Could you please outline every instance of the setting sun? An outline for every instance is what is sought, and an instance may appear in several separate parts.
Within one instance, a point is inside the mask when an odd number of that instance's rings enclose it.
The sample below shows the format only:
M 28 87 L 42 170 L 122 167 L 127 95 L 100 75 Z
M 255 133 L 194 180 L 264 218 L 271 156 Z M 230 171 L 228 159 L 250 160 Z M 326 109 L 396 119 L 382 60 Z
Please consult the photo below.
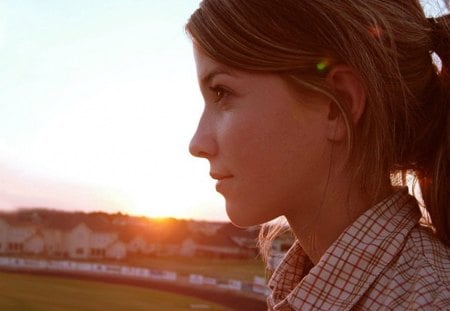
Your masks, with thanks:
M 57 209 L 120 211 L 136 215 L 212 219 L 226 219 L 222 198 L 214 192 L 213 182 L 209 178 L 207 164 L 189 155 L 188 145 L 202 107 L 202 102 L 196 81 L 191 43 L 183 28 L 190 14 L 198 6 L 199 0 L 173 0 L 167 1 L 122 3 L 114 1 L 105 3 L 77 2 L 21 3 L 10 1 L 0 3 L 0 53 L 5 65 L 1 72 L 0 113 L 0 165 L 3 169 L 4 184 L 0 198 L 0 209 L 12 209 L 18 206 L 46 206 Z

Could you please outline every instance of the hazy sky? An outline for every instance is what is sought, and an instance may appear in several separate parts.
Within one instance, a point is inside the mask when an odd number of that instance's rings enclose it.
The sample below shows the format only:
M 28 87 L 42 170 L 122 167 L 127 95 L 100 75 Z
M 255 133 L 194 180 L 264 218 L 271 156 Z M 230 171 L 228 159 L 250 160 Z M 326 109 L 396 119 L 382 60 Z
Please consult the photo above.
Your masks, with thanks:
M 226 219 L 222 198 L 214 191 L 214 182 L 209 179 L 207 162 L 193 158 L 188 154 L 188 144 L 201 112 L 202 102 L 197 85 L 190 41 L 185 34 L 183 27 L 188 17 L 198 6 L 199 0 L 109 0 L 105 1 L 73 0 L 8 0 L 0 2 L 0 208 L 35 205 L 67 209 L 119 211 L 154 216 L 168 215 L 209 219 Z
M 63 209 L 118 211 L 141 215 L 226 220 L 223 198 L 214 191 L 214 182 L 208 176 L 209 167 L 205 160 L 192 158 L 188 152 L 188 143 L 195 129 L 203 105 L 197 85 L 190 41 L 182 30 L 186 20 L 198 5 L 199 0 L 0 0 L 0 209 L 9 209 L 20 206 L 40 206 Z

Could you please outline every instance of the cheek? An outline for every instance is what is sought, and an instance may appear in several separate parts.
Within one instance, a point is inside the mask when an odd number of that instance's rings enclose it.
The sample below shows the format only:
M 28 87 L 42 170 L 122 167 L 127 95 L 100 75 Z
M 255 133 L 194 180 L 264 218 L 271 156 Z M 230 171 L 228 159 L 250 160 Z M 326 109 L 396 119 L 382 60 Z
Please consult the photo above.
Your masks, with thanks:
M 298 123 L 287 117 L 283 118 L 275 118 L 271 119 L 262 117 L 257 119 L 249 120 L 240 123 L 237 138 L 241 144 L 240 149 L 243 156 L 247 156 L 251 159 L 260 159 L 265 161 L 278 163 L 286 158 L 286 159 L 298 152 L 307 138 L 305 131 Z
M 238 123 L 233 131 L 227 132 L 230 145 L 228 149 L 236 167 L 250 186 L 260 187 L 259 191 L 275 194 L 287 191 L 291 191 L 307 183 L 318 183 L 326 173 L 328 164 L 327 141 L 323 134 L 323 130 L 318 122 L 302 122 L 286 116 L 280 116 L 280 118 L 272 118 L 268 123 L 262 118 L 253 119 Z
M 298 122 L 286 122 L 287 118 L 280 119 L 276 118 L 268 119 L 264 115 L 238 119 L 230 119 L 222 129 L 219 142 L 221 152 L 231 163 L 233 169 L 237 169 L 251 175 L 244 175 L 248 178 L 268 178 L 273 174 L 283 169 L 289 169 L 289 165 L 294 165 L 300 155 L 304 152 L 305 144 L 309 144 L 309 139 L 302 128 L 298 126 Z
M 253 166 L 262 165 L 261 161 L 270 159 L 269 155 L 274 153 L 274 151 L 279 150 L 279 147 L 274 143 L 278 141 L 279 134 L 272 130 L 270 126 L 261 121 L 257 118 L 236 118 L 227 123 L 227 124 L 222 130 L 220 136 L 223 138 L 218 142 L 222 147 L 222 152 L 227 156 L 232 157 L 229 160 L 244 162 L 246 167 L 249 166 Z
M 313 200 L 315 195 L 311 185 L 319 185 L 321 177 L 326 175 L 326 164 L 323 140 L 319 133 L 320 129 L 315 122 L 303 123 L 298 120 L 293 120 L 281 115 L 279 118 L 247 118 L 243 121 L 228 124 L 222 135 L 221 145 L 224 158 L 237 177 L 232 190 L 225 196 L 227 205 L 227 212 L 231 220 L 237 225 L 246 226 L 265 222 L 285 214 L 303 200 Z

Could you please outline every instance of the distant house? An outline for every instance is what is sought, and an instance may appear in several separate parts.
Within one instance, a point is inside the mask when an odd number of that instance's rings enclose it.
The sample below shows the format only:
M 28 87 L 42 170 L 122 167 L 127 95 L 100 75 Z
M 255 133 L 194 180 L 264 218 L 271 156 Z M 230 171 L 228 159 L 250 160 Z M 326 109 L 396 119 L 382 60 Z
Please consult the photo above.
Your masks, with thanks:
M 66 239 L 66 232 L 61 229 L 50 228 L 46 228 L 42 230 L 42 234 L 44 242 L 44 253 L 49 256 L 62 257 L 69 257 L 69 255 L 66 249 L 67 249 L 66 244 L 67 246 Z
M 192 257 L 196 255 L 197 253 L 197 244 L 192 238 L 188 237 L 182 243 L 179 250 L 179 255 L 180 255 L 184 257 Z
M 294 242 L 294 237 L 291 231 L 290 230 L 281 234 L 275 239 L 272 241 L 271 250 L 272 252 L 283 253 L 283 254 L 287 252 L 290 248 Z
M 126 258 L 127 256 L 127 245 L 123 242 L 117 240 L 112 243 L 106 248 L 105 257 L 105 258 L 118 260 L 122 260 Z
M 168 219 L 164 222 L 160 223 L 153 223 L 152 228 L 149 228 L 147 239 L 147 243 L 154 249 L 154 254 L 157 256 L 177 256 L 180 254 L 180 250 L 182 243 L 186 237 L 190 236 L 190 231 L 188 227 L 188 222 L 183 220 Z
M 140 255 L 147 255 L 156 253 L 155 236 L 157 234 L 153 234 L 147 230 L 144 229 L 139 226 L 129 224 L 128 226 L 119 231 L 119 240 L 125 243 L 127 251 L 127 255 L 131 256 Z
M 36 227 L 32 225 L 28 224 L 12 223 L 3 219 L 3 223 L 2 234 L 3 237 L 2 242 L 2 249 L 3 253 L 11 254 L 24 253 L 25 251 L 25 245 L 26 241 L 30 239 L 36 232 Z
M 42 234 L 39 233 L 36 225 L 26 222 L 17 221 L 17 219 L 0 217 L 0 254 L 42 254 L 44 251 L 44 243 Z
M 43 237 L 40 233 L 36 233 L 28 238 L 28 239 L 24 241 L 24 245 L 23 250 L 24 253 L 36 255 L 45 253 L 44 252 L 44 246 L 45 246 Z
M 133 217 L 120 214 L 110 215 L 101 212 L 88 214 L 78 212 L 72 213 L 44 210 L 22 210 L 15 213 L 8 214 L 0 212 L 0 254 L 24 254 L 44 256 L 51 258 L 92 259 L 96 260 L 107 259 L 121 260 L 133 255 L 142 256 L 150 255 L 159 256 L 197 256 L 231 258 L 243 258 L 254 257 L 257 253 L 256 243 L 257 229 L 240 229 L 228 223 L 193 221 L 170 219 L 162 221 L 150 220 L 140 217 Z
M 81 223 L 76 226 L 70 231 L 66 233 L 65 243 L 64 247 L 66 252 L 70 258 L 88 258 L 90 254 L 90 238 L 92 233 L 91 229 L 87 227 L 86 223 Z
M 9 229 L 9 224 L 2 218 L 0 218 L 0 254 L 5 253 L 6 251 L 7 240 L 7 236 Z
M 294 237 L 291 231 L 287 229 L 287 231 L 281 234 L 274 240 L 272 242 L 268 260 L 268 268 L 272 271 L 276 269 L 282 260 L 286 253 L 294 243 Z
M 132 237 L 130 241 L 128 241 L 127 246 L 127 250 L 132 253 L 144 254 L 147 250 L 147 242 L 141 235 L 137 235 L 133 237 Z
M 164 239 L 160 239 L 154 244 L 155 250 L 155 255 L 160 256 L 176 256 L 180 254 L 180 250 L 182 246 L 182 243 L 184 239 L 187 235 L 183 235 L 183 236 L 175 234 L 172 236 L 165 236 Z
M 56 221 L 45 224 L 35 224 L 10 217 L 7 221 L 5 218 L 0 217 L 0 253 L 7 254 L 29 254 L 38 255 L 45 254 L 51 257 L 58 257 L 80 259 L 97 259 L 108 258 L 121 259 L 125 258 L 127 253 L 125 244 L 118 240 L 118 233 L 106 223 L 102 224 L 94 219 L 86 219 L 80 222 L 80 219 L 71 219 L 62 217 Z
M 252 258 L 256 257 L 259 253 L 259 249 L 257 245 L 257 242 L 260 229 L 259 226 L 252 227 L 244 229 L 243 228 L 239 228 L 230 223 L 225 224 L 218 230 L 218 234 L 224 236 L 228 236 L 238 245 L 241 250 L 241 255 L 248 258 Z
M 246 258 L 250 256 L 247 250 L 234 241 L 232 237 L 217 233 L 213 235 L 198 234 L 190 236 L 183 241 L 179 253 L 183 256 L 197 256 L 213 258 Z
M 118 240 L 118 233 L 109 227 L 98 228 L 93 223 L 90 227 L 86 223 L 82 222 L 69 231 L 66 239 L 67 243 L 66 247 L 70 258 L 88 258 L 99 259 L 106 258 L 107 249 Z M 121 255 L 122 259 L 125 256 Z
M 198 234 L 211 235 L 216 234 L 219 229 L 224 226 L 224 222 L 219 222 L 199 221 L 193 221 L 189 223 L 188 224 L 188 229 L 191 233 Z

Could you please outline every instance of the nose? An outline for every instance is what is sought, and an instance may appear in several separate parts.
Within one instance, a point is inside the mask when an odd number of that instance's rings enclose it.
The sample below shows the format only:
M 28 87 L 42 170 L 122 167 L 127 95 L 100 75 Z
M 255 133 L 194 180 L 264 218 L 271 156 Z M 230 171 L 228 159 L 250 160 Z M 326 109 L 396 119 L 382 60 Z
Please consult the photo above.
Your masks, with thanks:
M 214 156 L 217 152 L 218 148 L 214 133 L 214 129 L 211 125 L 207 118 L 205 114 L 203 114 L 199 122 L 197 129 L 192 138 L 189 147 L 189 151 L 193 156 L 203 158 L 209 159 Z

